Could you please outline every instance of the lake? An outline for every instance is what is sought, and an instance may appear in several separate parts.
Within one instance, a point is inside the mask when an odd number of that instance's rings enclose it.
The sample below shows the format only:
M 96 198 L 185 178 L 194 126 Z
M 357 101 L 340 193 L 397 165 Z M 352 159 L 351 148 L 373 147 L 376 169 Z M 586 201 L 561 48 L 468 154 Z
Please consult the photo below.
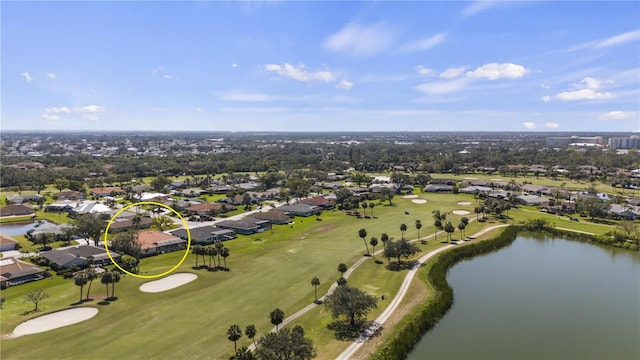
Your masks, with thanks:
M 512 245 L 499 251 L 459 263 L 449 270 L 448 281 L 454 290 L 454 305 L 439 323 L 430 331 L 426 333 L 409 356 L 410 360 L 438 359 L 640 359 L 640 253 L 532 234 L 518 236 Z
M 0 233 L 2 233 L 10 236 L 14 236 L 18 235 L 25 234 L 30 230 L 34 229 L 38 224 L 38 222 L 49 223 L 48 221 L 44 220 L 32 220 L 32 221 L 12 223 L 0 224 Z

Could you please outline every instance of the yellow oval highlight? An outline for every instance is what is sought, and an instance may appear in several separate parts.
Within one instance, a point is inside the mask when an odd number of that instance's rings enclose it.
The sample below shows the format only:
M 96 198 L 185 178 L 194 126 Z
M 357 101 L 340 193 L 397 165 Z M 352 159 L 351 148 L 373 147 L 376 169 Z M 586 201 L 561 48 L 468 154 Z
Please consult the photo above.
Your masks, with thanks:
M 177 269 L 186 259 L 189 253 L 191 241 L 190 230 L 188 225 L 181 215 L 171 207 L 161 203 L 155 202 L 145 201 L 130 204 L 119 210 L 109 221 L 105 230 L 104 237 L 104 244 L 107 254 L 111 261 L 117 268 L 125 273 L 138 278 L 149 279 L 158 278 L 169 274 Z M 108 240 L 107 238 L 109 229 L 114 220 L 124 211 L 134 206 L 138 206 L 140 205 L 152 205 L 166 208 L 175 214 L 183 223 L 187 232 L 187 237 L 188 237 L 186 250 L 184 255 L 177 265 L 163 273 L 155 275 L 141 275 L 132 273 L 124 269 L 116 263 L 112 256 L 108 247 Z

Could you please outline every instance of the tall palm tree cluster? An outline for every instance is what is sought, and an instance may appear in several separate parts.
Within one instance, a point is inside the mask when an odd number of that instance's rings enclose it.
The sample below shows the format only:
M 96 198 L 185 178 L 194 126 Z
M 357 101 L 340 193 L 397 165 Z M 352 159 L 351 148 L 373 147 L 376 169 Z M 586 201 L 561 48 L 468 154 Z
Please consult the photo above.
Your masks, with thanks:
M 228 269 L 226 261 L 230 254 L 230 250 L 227 246 L 226 248 L 221 241 L 216 241 L 213 246 L 205 246 L 197 245 L 193 247 L 192 252 L 196 257 L 196 262 L 195 267 L 199 269 L 198 261 L 201 256 L 202 258 L 203 265 L 211 269 Z M 224 262 L 224 266 L 221 264 L 221 256 Z M 208 256 L 208 267 L 206 264 L 207 258 Z

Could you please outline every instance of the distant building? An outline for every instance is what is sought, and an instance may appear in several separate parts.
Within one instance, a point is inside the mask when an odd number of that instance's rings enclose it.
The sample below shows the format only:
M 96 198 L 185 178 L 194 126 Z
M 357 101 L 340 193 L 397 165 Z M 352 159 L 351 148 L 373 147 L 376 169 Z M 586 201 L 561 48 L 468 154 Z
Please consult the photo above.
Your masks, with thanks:
M 630 136 L 632 137 L 620 138 L 609 138 L 608 143 L 609 148 L 614 149 L 640 149 L 640 136 Z
M 582 144 L 592 144 L 603 145 L 604 141 L 601 136 L 587 137 L 575 136 L 565 137 L 561 137 L 557 136 L 555 137 L 547 137 L 545 140 L 546 146 L 555 147 L 565 147 L 571 144 L 581 143 Z
M 46 271 L 34 265 L 11 257 L 12 258 L 0 259 L 0 288 L 4 289 L 8 287 L 42 279 L 50 275 Z

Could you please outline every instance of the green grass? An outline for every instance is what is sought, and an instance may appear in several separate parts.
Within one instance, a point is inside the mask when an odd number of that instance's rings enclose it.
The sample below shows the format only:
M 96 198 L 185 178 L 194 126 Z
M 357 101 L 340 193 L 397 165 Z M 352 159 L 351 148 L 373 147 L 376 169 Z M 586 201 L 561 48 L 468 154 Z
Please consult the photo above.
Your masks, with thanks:
M 42 210 L 38 210 L 37 212 L 36 210 L 36 219 L 42 219 L 50 221 L 57 224 L 69 223 L 73 222 L 73 219 L 67 216 L 67 213 L 47 212 L 46 212 Z
M 55 344 L 56 358 L 229 358 L 234 345 L 226 339 L 226 331 L 230 324 L 246 325 L 255 324 L 260 336 L 270 329 L 268 313 L 278 306 L 289 316 L 313 301 L 313 288 L 309 282 L 315 275 L 322 281 L 317 293 L 323 294 L 338 276 L 337 265 L 342 262 L 351 266 L 366 252 L 362 241 L 357 234 L 359 228 L 365 228 L 369 236 L 379 237 L 383 232 L 396 239 L 400 239 L 400 224 L 405 223 L 408 227 L 405 238 L 416 239 L 415 219 L 423 222 L 422 238 L 433 233 L 431 211 L 437 209 L 447 212 L 462 208 L 472 211 L 475 204 L 472 195 L 419 194 L 429 202 L 423 205 L 398 197 L 393 198 L 394 207 L 378 203 L 374 210 L 375 219 L 358 219 L 337 210 L 323 212 L 320 222 L 315 217 L 297 218 L 294 225 L 277 226 L 271 231 L 237 238 L 224 243 L 232 251 L 227 261 L 230 271 L 192 270 L 196 258 L 190 254 L 178 271 L 199 274 L 196 281 L 164 293 L 153 294 L 141 293 L 137 288 L 146 281 L 126 275 L 116 287 L 118 300 L 107 305 L 96 305 L 105 294 L 105 288 L 98 281 L 94 282 L 92 293 L 95 300 L 82 305 L 99 307 L 100 311 L 97 316 L 85 322 L 39 334 L 3 340 L 0 357 L 15 359 L 27 359 L 51 357 L 51 347 L 31 344 Z M 66 308 L 77 301 L 79 288 L 70 280 L 56 279 L 44 280 L 7 289 L 1 294 L 8 299 L 0 315 L 3 334 L 10 333 L 18 323 L 37 315 L 27 312 L 31 306 L 22 302 L 29 289 L 44 288 L 53 295 L 42 303 L 42 313 Z M 386 293 L 390 298 L 402 280 L 403 274 L 386 271 L 372 261 L 368 261 L 349 278 L 350 283 L 374 294 Z M 323 355 L 338 353 L 348 343 L 336 342 L 324 323 L 328 318 L 310 314 L 300 319 Z M 157 274 L 174 266 L 184 253 L 176 252 L 142 260 L 141 269 L 146 274 Z M 467 234 L 471 235 L 485 225 L 474 221 L 468 225 Z M 457 225 L 461 216 L 448 215 L 448 220 Z M 442 244 L 431 240 L 425 248 L 434 248 Z M 457 201 L 472 201 L 470 206 L 458 206 Z M 249 345 L 249 340 L 244 336 L 238 345 Z M 85 338 L 90 334 L 90 341 L 78 341 Z M 453 239 L 460 238 L 457 230 Z M 325 311 L 321 307 L 313 312 Z M 466 217 L 475 218 L 473 213 Z
M 19 216 L 4 218 L 0 218 L 0 223 L 4 223 L 4 224 L 20 222 L 30 221 L 35 218 L 32 216 L 27 216 Z

